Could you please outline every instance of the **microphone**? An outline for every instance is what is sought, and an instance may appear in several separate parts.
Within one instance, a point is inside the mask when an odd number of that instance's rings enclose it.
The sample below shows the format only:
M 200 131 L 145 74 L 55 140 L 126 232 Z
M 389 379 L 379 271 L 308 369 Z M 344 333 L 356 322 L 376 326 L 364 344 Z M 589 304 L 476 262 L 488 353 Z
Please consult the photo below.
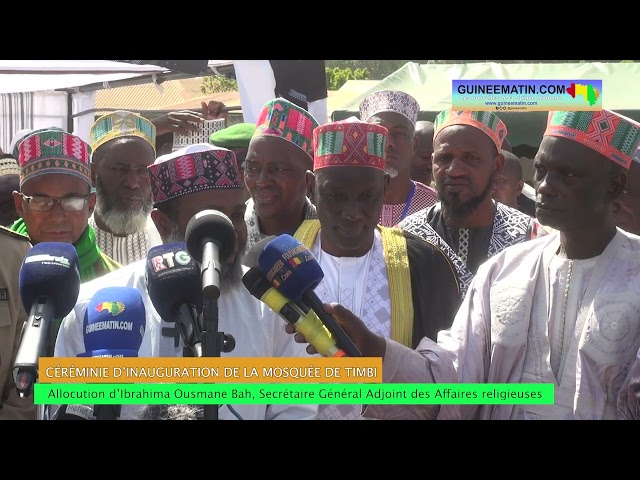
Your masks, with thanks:
M 325 312 L 322 302 L 314 291 L 316 287 L 324 277 L 324 273 L 311 251 L 293 237 L 287 234 L 282 234 L 267 244 L 260 255 L 258 261 L 260 270 L 271 284 L 284 296 L 298 305 L 305 304 L 313 310 L 335 339 L 338 346 L 344 350 L 350 357 L 359 357 L 363 356 L 335 318 Z
M 84 405 L 61 405 L 51 418 L 53 420 L 94 420 L 94 409 L 88 406 Z
M 18 394 L 22 399 L 30 396 L 38 376 L 38 360 L 40 356 L 46 356 L 49 342 L 56 339 L 50 339 L 54 319 L 62 319 L 74 308 L 78 297 L 80 286 L 79 263 L 77 253 L 72 244 L 57 242 L 42 242 L 32 247 L 23 260 L 19 274 L 19 288 L 21 301 L 29 317 L 23 328 L 21 341 L 12 370 Z
M 138 357 L 138 352 L 142 343 L 146 327 L 146 314 L 143 300 L 139 291 L 131 287 L 107 287 L 97 291 L 87 305 L 83 322 L 83 331 L 85 351 L 77 357 Z M 97 420 L 116 420 L 120 415 L 122 405 L 94 405 L 93 412 Z
M 264 238 L 253 245 L 244 255 L 242 263 L 248 268 L 257 267 L 259 263 L 258 259 L 264 248 L 269 242 L 276 238 L 275 234 Z
M 83 331 L 85 351 L 77 356 L 81 357 L 137 357 L 146 328 L 146 312 L 140 292 L 134 287 L 107 287 L 97 291 L 87 305 L 83 322 Z
M 233 255 L 236 245 L 236 233 L 232 221 L 224 214 L 216 210 L 204 210 L 193 216 L 187 224 L 185 235 L 186 243 L 189 254 L 201 264 L 202 292 L 203 296 L 216 301 L 220 294 L 220 265 Z
M 257 267 L 252 267 L 242 278 L 243 283 L 249 292 L 268 306 L 282 317 L 290 324 L 294 326 L 295 330 L 303 335 L 308 342 L 322 355 L 326 357 L 341 357 L 347 355 L 343 350 L 338 348 L 335 341 L 330 335 L 327 329 L 313 310 L 309 309 L 305 312 L 297 305 L 289 300 L 276 290 Z
M 186 244 L 181 242 L 175 242 L 152 247 L 148 252 L 146 266 L 146 283 L 150 299 L 161 318 L 166 322 L 175 323 L 185 346 L 191 354 L 186 356 L 202 357 L 202 325 L 199 316 L 202 312 L 203 301 L 202 296 L 202 285 L 200 277 L 200 267 L 194 259 L 188 253 Z

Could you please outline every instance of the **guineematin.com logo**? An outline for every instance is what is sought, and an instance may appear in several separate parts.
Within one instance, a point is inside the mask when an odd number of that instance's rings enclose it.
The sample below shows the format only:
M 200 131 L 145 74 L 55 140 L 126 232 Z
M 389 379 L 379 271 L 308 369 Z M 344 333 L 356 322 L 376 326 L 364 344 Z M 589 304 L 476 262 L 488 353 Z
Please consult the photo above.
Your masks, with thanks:
M 453 109 L 458 110 L 493 111 L 537 111 L 560 110 L 588 110 L 593 111 L 602 109 L 602 80 L 453 80 L 452 103 Z

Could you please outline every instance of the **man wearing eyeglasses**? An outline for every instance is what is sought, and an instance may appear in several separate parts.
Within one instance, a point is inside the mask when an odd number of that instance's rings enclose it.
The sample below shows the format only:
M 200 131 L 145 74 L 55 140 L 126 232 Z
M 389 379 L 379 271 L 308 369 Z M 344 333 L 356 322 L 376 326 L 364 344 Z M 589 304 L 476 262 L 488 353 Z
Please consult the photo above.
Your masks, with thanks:
M 73 244 L 77 252 L 80 265 L 80 277 L 82 282 L 87 281 L 119 268 L 120 264 L 101 252 L 96 243 L 95 233 L 87 222 L 94 209 L 96 201 L 95 193 L 91 193 L 90 159 L 91 149 L 82 139 L 58 129 L 51 129 L 32 133 L 23 139 L 18 148 L 20 171 L 20 192 L 13 192 L 16 209 L 20 217 L 11 227 L 13 231 L 26 235 L 34 245 L 41 242 L 61 242 Z

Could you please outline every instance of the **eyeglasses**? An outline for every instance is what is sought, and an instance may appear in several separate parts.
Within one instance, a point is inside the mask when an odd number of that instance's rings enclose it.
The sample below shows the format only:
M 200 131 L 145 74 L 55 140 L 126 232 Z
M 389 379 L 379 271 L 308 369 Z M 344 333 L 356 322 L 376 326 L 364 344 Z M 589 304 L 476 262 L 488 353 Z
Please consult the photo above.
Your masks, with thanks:
M 80 211 L 84 209 L 88 197 L 74 197 L 58 198 L 34 196 L 27 196 L 21 193 L 23 199 L 28 204 L 30 209 L 34 211 L 45 212 L 50 211 L 56 203 L 59 203 L 61 207 L 64 211 Z

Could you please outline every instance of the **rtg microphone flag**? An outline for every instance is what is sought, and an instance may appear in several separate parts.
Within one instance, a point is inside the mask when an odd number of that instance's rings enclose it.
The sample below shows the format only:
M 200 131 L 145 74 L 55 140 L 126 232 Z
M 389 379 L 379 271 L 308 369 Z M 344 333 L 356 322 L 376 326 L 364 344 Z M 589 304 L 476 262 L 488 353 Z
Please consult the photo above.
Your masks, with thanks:
M 200 265 L 190 256 L 185 242 L 173 242 L 156 246 L 149 249 L 147 257 L 145 278 L 150 299 L 161 318 L 166 322 L 171 322 L 175 320 L 181 305 L 187 305 L 195 307 L 197 312 L 201 314 L 203 305 L 201 275 Z
M 328 123 L 328 93 L 325 68 L 325 60 L 233 60 L 234 68 L 239 90 L 244 122 L 257 123 L 258 118 L 264 104 L 278 97 L 286 99 L 307 111 L 321 124 Z
M 186 350 L 184 356 L 202 356 L 202 327 L 199 317 L 203 309 L 203 304 L 201 268 L 188 252 L 186 244 L 181 241 L 156 246 L 149 249 L 146 265 L 146 284 L 150 299 L 154 307 L 164 322 L 175 323 Z
M 129 287 L 106 287 L 96 292 L 88 304 L 83 323 L 83 331 L 85 350 L 79 357 L 137 357 L 144 335 L 146 327 L 146 314 L 143 300 L 140 293 L 137 289 Z

